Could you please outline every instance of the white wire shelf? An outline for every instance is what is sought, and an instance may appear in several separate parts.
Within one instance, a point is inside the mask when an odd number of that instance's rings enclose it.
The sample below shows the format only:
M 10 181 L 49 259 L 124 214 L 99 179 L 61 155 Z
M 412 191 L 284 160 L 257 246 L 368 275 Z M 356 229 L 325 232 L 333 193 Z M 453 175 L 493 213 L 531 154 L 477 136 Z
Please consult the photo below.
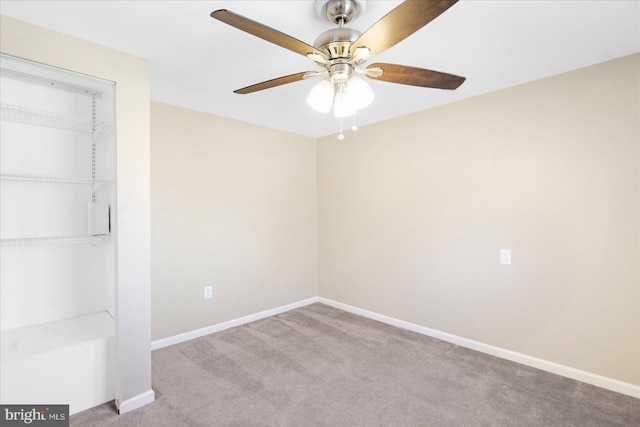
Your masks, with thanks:
M 92 123 L 90 119 L 78 117 L 56 114 L 35 109 L 7 104 L 0 104 L 0 118 L 1 120 L 39 126 L 55 128 L 88 133 L 92 133 Z M 113 124 L 103 121 L 96 121 L 94 136 L 101 136 L 107 134 L 111 128 Z
M 0 239 L 0 243 L 2 246 L 25 245 L 58 244 L 73 244 L 88 243 L 97 244 L 109 238 L 109 235 L 99 236 L 88 235 L 90 236 L 65 236 L 43 237 L 15 238 Z
M 48 176 L 28 175 L 6 174 L 0 174 L 0 180 L 9 181 L 19 181 L 36 182 L 53 183 L 76 184 L 86 184 L 99 185 L 112 184 L 112 181 L 108 180 L 74 177 L 62 177 Z

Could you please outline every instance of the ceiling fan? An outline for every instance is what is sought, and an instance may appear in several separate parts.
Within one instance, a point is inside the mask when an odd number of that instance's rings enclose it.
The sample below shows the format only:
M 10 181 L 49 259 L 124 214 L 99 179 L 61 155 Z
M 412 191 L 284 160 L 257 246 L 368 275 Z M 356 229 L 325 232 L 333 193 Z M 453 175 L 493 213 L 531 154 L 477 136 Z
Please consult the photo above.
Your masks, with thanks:
M 310 107 L 327 114 L 333 107 L 335 117 L 355 116 L 356 112 L 370 104 L 374 96 L 368 85 L 353 74 L 361 74 L 371 79 L 407 85 L 452 90 L 460 86 L 466 78 L 441 72 L 395 64 L 375 63 L 363 68 L 362 64 L 372 55 L 377 55 L 403 40 L 436 18 L 459 0 L 406 0 L 382 18 L 363 33 L 344 26 L 366 9 L 366 0 L 315 0 L 316 12 L 325 16 L 334 24 L 338 26 L 320 34 L 312 46 L 284 33 L 225 9 L 217 10 L 211 13 L 211 17 L 255 36 L 312 59 L 323 70 L 300 72 L 255 84 L 233 91 L 239 94 L 247 94 L 318 76 L 325 77 L 311 91 L 307 100 Z M 341 129 L 339 138 L 344 139 Z

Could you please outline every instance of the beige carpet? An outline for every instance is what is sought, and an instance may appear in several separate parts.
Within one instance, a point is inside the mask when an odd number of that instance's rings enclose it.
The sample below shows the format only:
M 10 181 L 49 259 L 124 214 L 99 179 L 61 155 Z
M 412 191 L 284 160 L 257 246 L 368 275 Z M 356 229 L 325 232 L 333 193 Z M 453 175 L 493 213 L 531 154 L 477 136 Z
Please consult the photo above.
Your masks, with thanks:
M 123 415 L 117 415 L 112 404 L 105 404 L 71 417 L 71 425 L 84 426 L 459 426 L 625 426 L 640 426 L 640 400 L 473 351 L 441 341 L 344 312 L 321 304 L 309 306 L 153 352 L 153 383 L 157 401 L 140 409 Z

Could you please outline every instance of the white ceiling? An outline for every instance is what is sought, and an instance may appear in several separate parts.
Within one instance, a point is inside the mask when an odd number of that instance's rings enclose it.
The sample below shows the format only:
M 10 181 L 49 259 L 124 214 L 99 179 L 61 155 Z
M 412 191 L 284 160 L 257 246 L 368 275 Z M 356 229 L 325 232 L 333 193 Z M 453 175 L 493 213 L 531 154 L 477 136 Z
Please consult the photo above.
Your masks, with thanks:
M 137 1 L 22 1 L 0 0 L 0 13 L 148 59 L 151 65 L 151 97 L 155 100 L 312 137 L 318 137 L 338 132 L 338 119 L 312 111 L 305 103 L 306 96 L 317 80 L 311 79 L 247 95 L 234 95 L 233 90 L 277 77 L 318 68 L 311 60 L 243 32 L 211 18 L 211 11 L 225 8 L 286 33 L 309 44 L 322 32 L 333 26 L 315 14 L 313 0 Z M 402 42 L 368 61 L 394 63 L 436 70 L 467 77 L 466 82 L 456 91 L 428 89 L 368 80 L 376 95 L 372 105 L 357 114 L 360 126 L 508 87 L 634 53 L 640 51 L 640 1 L 592 0 L 543 1 L 509 0 L 461 0 L 438 18 Z M 363 32 L 401 2 L 369 0 L 364 14 L 348 25 Z

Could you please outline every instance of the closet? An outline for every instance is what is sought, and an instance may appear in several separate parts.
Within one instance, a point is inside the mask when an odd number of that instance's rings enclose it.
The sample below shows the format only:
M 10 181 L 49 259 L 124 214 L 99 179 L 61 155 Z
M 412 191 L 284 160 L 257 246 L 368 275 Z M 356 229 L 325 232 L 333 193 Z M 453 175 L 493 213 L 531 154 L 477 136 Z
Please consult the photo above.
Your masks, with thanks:
M 115 241 L 117 234 L 115 220 L 115 87 L 114 83 L 3 55 L 0 59 L 0 92 L 1 110 L 0 143 L 0 332 L 1 345 L 0 400 L 2 404 L 69 404 L 71 414 L 113 399 L 116 379 L 115 300 Z

